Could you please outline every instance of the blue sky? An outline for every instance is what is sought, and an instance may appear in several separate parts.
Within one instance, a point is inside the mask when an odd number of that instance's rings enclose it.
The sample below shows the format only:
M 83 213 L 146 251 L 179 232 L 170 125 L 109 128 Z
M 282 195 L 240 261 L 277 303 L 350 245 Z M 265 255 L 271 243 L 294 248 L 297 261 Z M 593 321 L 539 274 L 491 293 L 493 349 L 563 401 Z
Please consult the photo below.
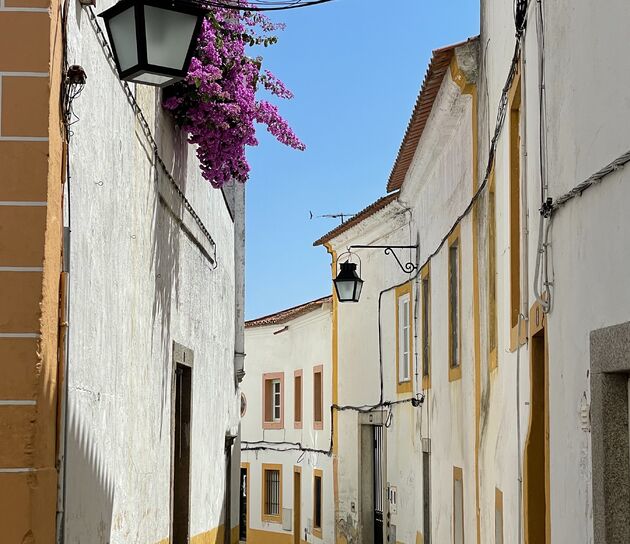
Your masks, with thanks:
M 359 211 L 386 192 L 385 186 L 422 82 L 432 50 L 463 40 L 479 32 L 479 0 L 337 0 L 328 4 L 273 14 L 272 19 L 285 22 L 287 26 L 276 45 L 262 50 L 264 65 L 285 82 L 295 95 L 292 101 L 279 101 L 280 110 L 307 147 L 305 152 L 294 151 L 279 144 L 260 127 L 258 133 L 260 145 L 247 151 L 252 170 L 247 189 L 246 236 L 246 319 L 252 319 L 331 293 L 330 258 L 324 248 L 312 246 L 313 241 L 340 223 L 334 219 L 309 219 L 309 211 L 318 214 Z

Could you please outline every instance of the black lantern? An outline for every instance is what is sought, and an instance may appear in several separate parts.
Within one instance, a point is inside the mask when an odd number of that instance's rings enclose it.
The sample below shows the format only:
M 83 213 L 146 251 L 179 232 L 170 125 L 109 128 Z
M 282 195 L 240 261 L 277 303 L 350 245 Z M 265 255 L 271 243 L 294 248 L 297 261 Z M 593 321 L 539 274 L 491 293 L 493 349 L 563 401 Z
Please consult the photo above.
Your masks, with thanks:
M 340 269 L 335 279 L 333 280 L 339 302 L 358 302 L 362 289 L 363 281 L 356 272 L 357 264 L 349 262 L 340 263 Z
M 104 20 L 120 78 L 126 81 L 161 87 L 169 85 L 184 78 L 197 43 L 197 39 L 205 11 L 194 5 L 173 0 L 169 1 L 151 0 L 122 0 L 101 14 Z

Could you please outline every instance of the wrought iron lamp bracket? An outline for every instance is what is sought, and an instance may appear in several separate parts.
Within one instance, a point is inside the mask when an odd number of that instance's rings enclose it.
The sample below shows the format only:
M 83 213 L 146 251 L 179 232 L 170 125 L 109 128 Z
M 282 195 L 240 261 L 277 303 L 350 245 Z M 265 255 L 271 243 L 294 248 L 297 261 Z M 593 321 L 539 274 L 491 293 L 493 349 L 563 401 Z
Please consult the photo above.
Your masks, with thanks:
M 418 270 L 418 266 L 410 261 L 403 263 L 394 250 L 403 250 L 405 249 L 417 251 L 419 245 L 350 245 L 347 249 L 349 253 L 353 249 L 383 249 L 386 255 L 392 255 L 395 259 L 402 271 L 406 273 L 411 273 Z

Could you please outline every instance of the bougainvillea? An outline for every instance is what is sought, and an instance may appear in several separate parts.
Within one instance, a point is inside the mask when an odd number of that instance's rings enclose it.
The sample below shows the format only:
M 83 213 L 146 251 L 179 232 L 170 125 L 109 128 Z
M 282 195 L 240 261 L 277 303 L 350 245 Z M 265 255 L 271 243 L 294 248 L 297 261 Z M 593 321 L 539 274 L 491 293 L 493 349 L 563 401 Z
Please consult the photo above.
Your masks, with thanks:
M 262 58 L 247 56 L 247 46 L 268 46 L 278 41 L 273 33 L 283 28 L 260 13 L 242 12 L 214 7 L 203 22 L 196 53 L 191 62 L 187 77 L 170 88 L 163 106 L 172 112 L 176 121 L 188 135 L 189 142 L 196 145 L 203 176 L 216 188 L 233 179 L 242 182 L 246 181 L 250 170 L 245 154 L 245 146 L 256 146 L 255 123 L 261 123 L 280 142 L 295 149 L 304 150 L 304 145 L 281 116 L 276 106 L 267 101 L 257 99 L 256 93 L 260 86 L 279 98 L 291 99 L 293 94 L 269 70 L 262 70 Z

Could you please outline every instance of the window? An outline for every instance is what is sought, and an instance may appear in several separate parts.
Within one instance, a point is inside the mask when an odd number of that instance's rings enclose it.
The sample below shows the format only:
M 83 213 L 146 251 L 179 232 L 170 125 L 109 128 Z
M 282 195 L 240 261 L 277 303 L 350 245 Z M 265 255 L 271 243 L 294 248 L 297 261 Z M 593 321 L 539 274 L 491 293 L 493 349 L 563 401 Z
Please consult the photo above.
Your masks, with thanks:
M 497 309 L 496 286 L 497 277 L 496 256 L 496 203 L 494 173 L 492 171 L 489 184 L 488 209 L 487 208 L 488 218 L 487 222 L 488 224 L 488 353 L 489 367 L 491 370 L 497 367 L 498 354 L 497 349 Z
M 276 464 L 262 464 L 263 478 L 262 477 L 263 486 L 263 493 L 262 491 L 263 503 L 262 520 L 277 523 L 282 523 L 282 465 Z
M 448 297 L 449 301 L 448 306 L 449 330 L 449 382 L 461 378 L 461 289 L 460 285 L 461 257 L 460 247 L 459 228 L 457 228 L 449 240 L 448 257 Z
M 497 487 L 495 490 L 495 544 L 503 544 L 503 494 Z
M 284 373 L 271 373 L 263 375 L 263 429 L 282 429 L 284 422 L 284 408 L 283 403 L 284 377 Z
M 453 471 L 453 544 L 464 544 L 464 514 L 463 510 L 464 506 L 463 497 L 463 478 L 462 469 L 454 466 Z
M 313 535 L 319 538 L 322 538 L 322 494 L 323 472 L 319 469 L 314 469 L 313 492 L 314 492 L 313 501 Z
M 521 298 L 521 262 L 520 255 L 521 223 L 520 184 L 521 168 L 521 144 L 520 135 L 521 113 L 521 85 L 520 74 L 516 74 L 509 97 L 510 109 L 509 156 L 510 172 L 509 195 L 509 215 L 510 271 L 510 349 L 515 351 L 518 341 L 525 342 L 525 321 L 521 320 L 521 330 L 519 335 L 518 327 Z
M 323 429 L 323 365 L 319 365 L 314 368 L 313 394 L 314 402 L 313 408 L 314 410 L 314 429 L 319 430 Z
M 296 370 L 294 374 L 294 427 L 298 429 L 302 428 L 302 370 Z
M 397 393 L 408 393 L 412 392 L 411 372 L 412 359 L 411 300 L 411 282 L 396 289 L 396 340 L 397 344 L 396 351 L 397 389 Z
M 421 272 L 421 286 L 422 298 L 421 302 L 422 306 L 421 310 L 422 328 L 422 383 L 423 389 L 428 389 L 431 387 L 430 376 L 430 333 L 431 329 L 430 322 L 431 317 L 430 310 L 430 272 L 428 263 Z

